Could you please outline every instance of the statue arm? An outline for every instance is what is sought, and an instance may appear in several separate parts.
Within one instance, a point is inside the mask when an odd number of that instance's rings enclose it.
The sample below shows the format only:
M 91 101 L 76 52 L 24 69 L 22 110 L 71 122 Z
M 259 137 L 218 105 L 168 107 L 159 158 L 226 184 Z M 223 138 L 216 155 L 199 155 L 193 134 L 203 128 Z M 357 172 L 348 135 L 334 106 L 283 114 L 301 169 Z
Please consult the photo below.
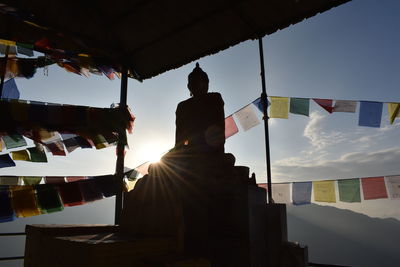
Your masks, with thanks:
M 176 112 L 176 122 L 175 141 L 175 148 L 179 148 L 179 147 L 183 146 L 185 140 L 185 136 L 183 132 L 182 121 L 180 105 L 178 105 Z

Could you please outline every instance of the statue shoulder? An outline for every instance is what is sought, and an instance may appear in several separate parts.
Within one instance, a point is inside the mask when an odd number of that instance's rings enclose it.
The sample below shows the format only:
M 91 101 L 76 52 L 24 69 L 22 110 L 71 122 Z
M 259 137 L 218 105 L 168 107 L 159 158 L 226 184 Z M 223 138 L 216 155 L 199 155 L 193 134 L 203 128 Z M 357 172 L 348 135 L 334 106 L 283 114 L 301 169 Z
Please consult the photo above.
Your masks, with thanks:
M 224 104 L 224 102 L 220 93 L 214 92 L 209 93 L 207 94 L 210 99 L 211 97 L 214 101 L 218 102 L 222 102 L 220 103 Z

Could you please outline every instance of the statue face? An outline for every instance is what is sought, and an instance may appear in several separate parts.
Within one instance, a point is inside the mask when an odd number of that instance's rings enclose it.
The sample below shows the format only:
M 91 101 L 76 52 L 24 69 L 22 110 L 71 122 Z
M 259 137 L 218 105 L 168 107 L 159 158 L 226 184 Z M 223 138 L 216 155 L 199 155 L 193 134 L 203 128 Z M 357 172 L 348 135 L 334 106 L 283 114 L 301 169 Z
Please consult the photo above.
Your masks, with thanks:
M 191 93 L 191 95 L 195 96 L 205 94 L 208 92 L 208 87 L 209 83 L 208 80 L 198 77 L 200 78 L 195 77 L 197 78 L 192 79 L 189 81 L 187 86 Z

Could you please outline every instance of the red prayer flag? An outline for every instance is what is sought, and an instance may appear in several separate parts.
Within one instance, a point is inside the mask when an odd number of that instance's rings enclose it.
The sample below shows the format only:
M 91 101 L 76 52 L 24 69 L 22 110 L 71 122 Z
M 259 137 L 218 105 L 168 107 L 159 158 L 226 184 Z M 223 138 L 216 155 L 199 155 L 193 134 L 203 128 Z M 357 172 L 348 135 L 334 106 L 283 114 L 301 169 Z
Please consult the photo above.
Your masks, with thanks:
M 45 184 L 58 184 L 65 183 L 65 177 L 53 176 L 46 176 L 45 178 L 44 176 Z
M 329 99 L 313 99 L 314 101 L 328 112 L 331 113 L 333 112 L 333 100 Z
M 69 182 L 73 182 L 87 179 L 87 177 L 85 176 L 68 176 L 70 177 L 66 177 L 66 181 Z
M 46 144 L 45 145 L 50 151 L 54 156 L 66 156 L 63 143 L 61 141 L 57 141 L 57 142 Z
M 83 198 L 79 184 L 79 182 L 75 182 L 73 183 L 67 183 L 61 184 L 58 186 L 61 198 L 64 204 L 64 206 L 73 206 L 85 204 L 85 202 Z
M 375 199 L 386 198 L 388 197 L 384 179 L 384 177 L 372 177 L 368 178 L 362 178 L 361 180 L 364 197 L 365 200 Z
M 226 118 L 225 119 L 225 137 L 226 139 L 235 134 L 238 132 L 238 129 L 236 124 L 232 115 Z
M 265 183 L 261 183 L 257 184 L 257 186 L 263 188 L 267 190 L 267 185 L 269 184 Z

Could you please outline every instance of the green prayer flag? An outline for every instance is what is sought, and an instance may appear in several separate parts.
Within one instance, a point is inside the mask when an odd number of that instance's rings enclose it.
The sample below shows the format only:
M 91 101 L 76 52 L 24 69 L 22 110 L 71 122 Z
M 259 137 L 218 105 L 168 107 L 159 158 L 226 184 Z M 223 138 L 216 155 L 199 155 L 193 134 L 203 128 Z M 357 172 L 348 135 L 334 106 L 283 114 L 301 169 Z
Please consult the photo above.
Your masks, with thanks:
M 36 147 L 26 149 L 29 151 L 31 157 L 31 161 L 34 162 L 47 162 L 47 158 L 45 153 L 44 151 L 39 149 Z
M 33 44 L 29 44 L 25 43 L 16 42 L 16 45 L 22 47 L 30 49 L 34 49 L 34 45 Z
M 361 202 L 360 191 L 360 183 L 358 178 L 354 179 L 338 180 L 339 196 L 340 201 L 345 202 Z
M 20 147 L 25 146 L 27 146 L 27 144 L 23 136 L 18 134 L 14 134 L 12 135 L 7 135 L 2 137 L 7 149 L 11 149 Z
M 309 106 L 310 100 L 307 98 L 290 98 L 290 113 L 302 115 L 309 116 Z
M 40 183 L 42 179 L 42 177 L 32 176 L 24 176 L 20 177 L 24 182 L 25 185 L 35 185 L 40 184 Z
M 41 184 L 43 185 L 38 185 L 35 187 L 36 191 L 38 206 L 39 206 L 41 211 L 45 213 L 50 213 L 54 212 L 61 211 L 65 208 L 64 207 L 60 197 L 59 193 L 56 187 L 52 185 L 46 184 Z

